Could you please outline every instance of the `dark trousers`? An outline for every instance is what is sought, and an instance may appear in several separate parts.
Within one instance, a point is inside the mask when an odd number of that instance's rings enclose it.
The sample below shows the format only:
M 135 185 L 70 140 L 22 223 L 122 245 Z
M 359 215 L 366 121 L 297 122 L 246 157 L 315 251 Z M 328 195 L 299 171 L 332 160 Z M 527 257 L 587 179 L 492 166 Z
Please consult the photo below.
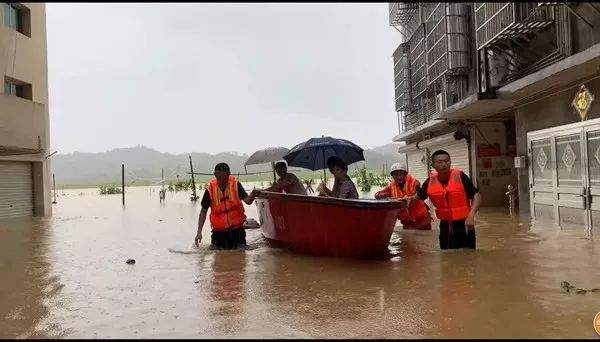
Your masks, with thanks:
M 476 242 L 475 229 L 466 231 L 465 220 L 461 220 L 459 221 L 454 221 L 450 222 L 446 221 L 440 221 L 440 232 L 439 236 L 440 248 L 444 249 L 469 248 L 476 249 Z
M 212 231 L 211 236 L 211 247 L 218 249 L 234 249 L 241 245 L 246 245 L 246 235 L 244 227 L 235 227 L 229 229 L 225 231 Z

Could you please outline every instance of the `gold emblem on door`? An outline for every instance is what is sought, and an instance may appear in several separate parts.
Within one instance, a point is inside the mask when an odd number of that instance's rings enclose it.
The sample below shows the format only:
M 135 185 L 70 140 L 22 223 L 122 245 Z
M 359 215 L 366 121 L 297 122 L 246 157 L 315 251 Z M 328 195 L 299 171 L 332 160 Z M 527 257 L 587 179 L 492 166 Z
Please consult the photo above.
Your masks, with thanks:
M 594 98 L 590 91 L 583 84 L 579 89 L 575 96 L 573 100 L 572 105 L 578 113 L 582 121 L 586 119 L 590 108 Z

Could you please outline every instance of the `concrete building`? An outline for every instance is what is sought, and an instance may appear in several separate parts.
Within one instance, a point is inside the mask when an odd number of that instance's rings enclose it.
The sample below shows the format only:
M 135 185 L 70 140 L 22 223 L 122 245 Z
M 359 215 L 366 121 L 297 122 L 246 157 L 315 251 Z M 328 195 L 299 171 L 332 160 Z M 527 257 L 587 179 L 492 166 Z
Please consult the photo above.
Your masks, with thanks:
M 403 41 L 393 53 L 399 132 L 392 140 L 407 142 L 401 152 L 407 153 L 410 171 L 423 180 L 431 168 L 429 154 L 442 147 L 450 152 L 453 164 L 469 173 L 480 189 L 486 206 L 507 206 L 505 192 L 509 184 L 518 186 L 519 212 L 523 215 L 560 224 L 592 228 L 600 222 L 600 182 L 600 105 L 592 97 L 600 93 L 600 5 L 595 3 L 560 3 L 506 2 L 502 3 L 389 3 L 390 25 L 397 29 Z
M 3 83 L 0 95 L 0 219 L 28 216 L 49 216 L 52 212 L 50 195 L 51 185 L 50 168 L 48 159 L 49 133 L 48 88 L 45 3 L 0 3 L 0 10 L 2 21 L 0 27 L 0 73 Z

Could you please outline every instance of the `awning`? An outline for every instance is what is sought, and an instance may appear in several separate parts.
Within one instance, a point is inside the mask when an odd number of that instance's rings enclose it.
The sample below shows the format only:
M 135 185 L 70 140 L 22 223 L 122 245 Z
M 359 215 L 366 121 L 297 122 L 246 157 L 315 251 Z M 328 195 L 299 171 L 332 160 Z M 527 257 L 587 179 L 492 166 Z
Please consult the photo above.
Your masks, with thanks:
M 15 147 L 7 146 L 0 146 L 0 156 L 24 155 L 28 155 L 37 154 L 43 153 L 45 151 L 38 149 L 31 149 Z
M 432 131 L 436 130 L 444 126 L 444 120 L 430 120 L 424 124 L 417 127 L 408 131 L 406 131 L 394 137 L 392 141 L 397 142 L 404 141 L 412 137 L 419 135 L 425 134 Z
M 444 120 L 459 120 L 483 118 L 510 111 L 530 101 L 582 83 L 600 76 L 600 44 L 596 44 L 588 49 L 557 62 L 532 74 L 526 76 L 498 89 L 496 94 L 491 96 L 479 93 L 472 95 L 437 114 L 433 119 Z
M 515 105 L 514 100 L 494 97 L 480 93 L 476 93 L 438 113 L 434 118 L 438 119 L 447 120 L 476 119 L 486 117 L 507 111 Z
M 600 44 L 596 44 L 591 47 L 583 51 L 566 58 L 547 67 L 539 71 L 517 80 L 501 88 L 497 91 L 500 98 L 508 98 L 522 102 L 524 100 L 538 98 L 552 93 L 565 88 L 585 82 L 589 79 L 600 76 Z

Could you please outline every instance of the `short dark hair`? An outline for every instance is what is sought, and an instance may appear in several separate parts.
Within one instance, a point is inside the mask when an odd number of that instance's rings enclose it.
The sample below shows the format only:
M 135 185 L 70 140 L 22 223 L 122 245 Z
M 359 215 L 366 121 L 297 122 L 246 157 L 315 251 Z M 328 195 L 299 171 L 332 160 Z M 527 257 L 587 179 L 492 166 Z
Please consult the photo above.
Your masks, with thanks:
M 345 171 L 349 170 L 348 169 L 348 167 L 346 163 L 338 157 L 336 156 L 332 156 L 328 158 L 327 163 L 327 167 L 331 169 L 332 168 L 336 166 L 339 167 Z
M 282 161 L 275 163 L 274 168 L 276 169 L 282 167 L 288 168 L 287 167 L 287 166 L 286 162 Z
M 435 151 L 432 155 L 431 158 L 432 162 L 436 156 L 441 155 L 447 155 L 450 159 L 450 156 L 448 152 L 444 150 L 439 150 Z
M 216 172 L 218 171 L 229 172 L 230 174 L 230 168 L 228 164 L 223 162 L 221 163 L 216 164 L 214 171 Z

